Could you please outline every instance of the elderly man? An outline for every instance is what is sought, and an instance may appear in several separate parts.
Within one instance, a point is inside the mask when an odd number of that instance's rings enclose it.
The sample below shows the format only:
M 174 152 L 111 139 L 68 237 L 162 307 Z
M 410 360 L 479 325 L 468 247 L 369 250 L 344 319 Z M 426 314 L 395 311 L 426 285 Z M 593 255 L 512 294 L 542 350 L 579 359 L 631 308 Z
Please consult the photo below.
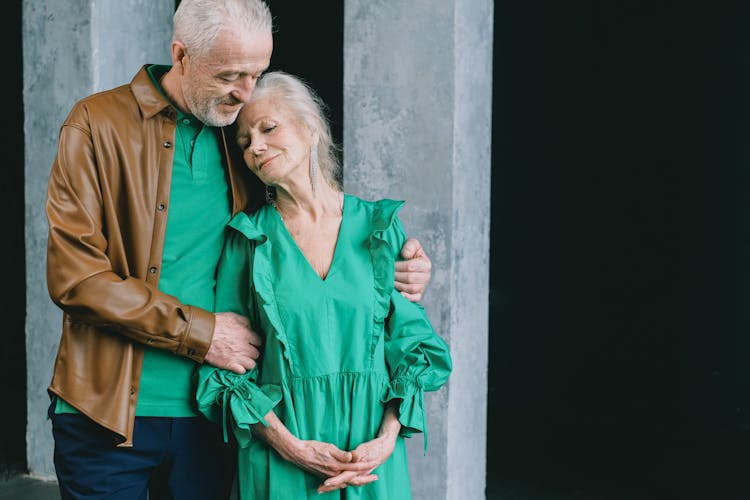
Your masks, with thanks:
M 222 128 L 232 124 L 270 60 L 272 49 L 272 17 L 262 0 L 183 0 L 175 13 L 170 66 L 144 65 L 129 84 L 79 100 L 61 127 L 58 152 L 50 175 L 46 207 L 49 225 L 47 273 L 50 296 L 64 312 L 61 340 L 50 387 L 56 470 L 62 498 L 144 499 L 149 498 L 206 499 L 227 497 L 234 468 L 234 452 L 224 445 L 215 425 L 198 416 L 193 403 L 190 378 L 196 365 L 205 362 L 241 373 L 254 367 L 262 343 L 243 316 L 213 310 L 215 271 L 224 242 L 224 225 L 236 212 L 254 209 L 263 202 L 261 187 L 236 154 L 231 134 Z M 407 260 L 397 265 L 397 287 L 408 296 L 419 298 L 429 280 L 429 260 L 413 238 L 401 252 Z

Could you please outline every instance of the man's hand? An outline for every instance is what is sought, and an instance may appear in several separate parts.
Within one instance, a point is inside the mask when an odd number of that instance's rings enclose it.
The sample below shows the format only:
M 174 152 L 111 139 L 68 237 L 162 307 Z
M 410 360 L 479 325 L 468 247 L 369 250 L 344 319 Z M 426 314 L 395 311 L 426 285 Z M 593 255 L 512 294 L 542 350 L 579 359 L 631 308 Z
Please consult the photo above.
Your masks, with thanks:
M 248 318 L 231 312 L 215 313 L 215 323 L 212 341 L 204 361 L 217 367 L 226 369 L 243 375 L 247 370 L 255 368 L 257 359 L 260 355 L 259 349 L 263 342 L 261 337 L 255 332 L 251 330 Z
M 402 258 L 406 260 L 396 262 L 395 269 L 395 288 L 401 292 L 404 297 L 411 301 L 416 302 L 420 301 L 431 277 L 431 261 L 425 252 L 418 240 L 412 238 L 408 238 L 401 250 L 400 254 Z

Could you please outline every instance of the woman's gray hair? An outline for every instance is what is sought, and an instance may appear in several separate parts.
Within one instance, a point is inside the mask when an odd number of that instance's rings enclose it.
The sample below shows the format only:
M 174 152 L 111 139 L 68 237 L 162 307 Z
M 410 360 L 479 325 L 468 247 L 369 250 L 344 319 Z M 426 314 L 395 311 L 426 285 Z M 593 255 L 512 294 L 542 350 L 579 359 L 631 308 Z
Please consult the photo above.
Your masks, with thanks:
M 172 41 L 179 41 L 183 43 L 189 53 L 195 57 L 201 57 L 210 49 L 215 39 L 222 29 L 235 28 L 248 33 L 256 33 L 273 32 L 273 20 L 268 6 L 261 0 L 181 0 L 173 18 L 173 34 Z
M 337 188 L 342 189 L 342 171 L 338 156 L 339 149 L 332 137 L 327 116 L 327 106 L 312 88 L 300 78 L 281 71 L 276 71 L 263 74 L 257 82 L 249 102 L 264 100 L 269 100 L 289 112 L 294 119 L 298 120 L 308 128 L 318 139 L 317 149 L 319 169 L 326 179 Z

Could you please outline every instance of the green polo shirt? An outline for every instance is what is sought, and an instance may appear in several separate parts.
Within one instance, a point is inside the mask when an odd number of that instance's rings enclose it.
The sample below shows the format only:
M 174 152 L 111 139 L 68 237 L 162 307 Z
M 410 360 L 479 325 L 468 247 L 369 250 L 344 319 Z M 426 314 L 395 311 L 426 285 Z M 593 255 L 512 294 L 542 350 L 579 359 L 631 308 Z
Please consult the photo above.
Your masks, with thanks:
M 175 296 L 183 303 L 213 311 L 216 269 L 224 243 L 225 226 L 231 217 L 229 190 L 216 128 L 202 125 L 195 117 L 178 112 L 174 146 L 174 159 L 165 240 L 159 285 L 160 291 Z M 170 417 L 197 416 L 191 393 L 191 374 L 196 365 L 192 360 L 165 351 L 147 347 L 145 351 L 136 416 L 165 416 Z M 151 66 L 148 72 L 158 87 L 158 76 L 167 71 L 167 67 Z
M 183 303 L 213 311 L 216 267 L 224 244 L 225 225 L 230 219 L 230 196 L 217 129 L 205 126 L 193 116 L 178 112 L 174 144 L 174 157 L 164 249 L 158 288 L 162 292 L 175 296 Z M 182 417 L 199 415 L 194 406 L 191 390 L 191 375 L 197 363 L 189 359 L 147 346 L 145 350 L 136 412 L 136 416 Z M 152 80 L 160 91 L 159 79 L 170 67 L 153 65 L 147 68 Z M 57 412 L 76 411 L 58 399 Z

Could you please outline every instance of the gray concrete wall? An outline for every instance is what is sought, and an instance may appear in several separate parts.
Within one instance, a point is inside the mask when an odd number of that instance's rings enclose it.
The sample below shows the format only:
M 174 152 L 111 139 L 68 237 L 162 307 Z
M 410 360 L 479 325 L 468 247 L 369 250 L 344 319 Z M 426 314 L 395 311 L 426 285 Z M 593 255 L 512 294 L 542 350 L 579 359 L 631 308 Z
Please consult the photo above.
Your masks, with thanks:
M 45 415 L 50 399 L 46 393 L 59 340 L 61 314 L 50 300 L 46 290 L 45 269 L 47 228 L 44 206 L 48 174 L 56 151 L 59 128 L 75 101 L 93 92 L 128 82 L 143 63 L 168 63 L 174 0 L 23 0 L 23 54 L 24 64 L 25 201 L 27 294 L 26 346 L 27 356 L 27 452 L 29 469 L 32 474 L 44 477 L 53 477 L 51 427 Z
M 424 458 L 421 438 L 412 439 L 408 447 L 415 499 L 479 499 L 485 497 L 485 471 L 490 185 L 492 52 L 493 2 L 489 0 L 414 0 L 407 2 L 376 0 L 345 0 L 344 133 L 344 178 L 346 191 L 371 199 L 386 197 L 408 200 L 401 214 L 408 233 L 422 241 L 434 263 L 433 279 L 423 302 L 435 326 L 450 345 L 455 368 L 449 384 L 437 393 L 428 394 L 429 450 Z
M 451 267 L 449 303 L 452 309 L 450 329 L 453 341 L 451 345 L 455 364 L 451 382 L 452 391 L 447 410 L 449 425 L 447 456 L 449 474 L 446 499 L 484 499 L 486 456 L 487 353 L 489 308 L 489 243 L 492 95 L 493 0 L 456 0 L 454 8 L 454 77 L 452 170 L 453 174 L 453 201 Z

